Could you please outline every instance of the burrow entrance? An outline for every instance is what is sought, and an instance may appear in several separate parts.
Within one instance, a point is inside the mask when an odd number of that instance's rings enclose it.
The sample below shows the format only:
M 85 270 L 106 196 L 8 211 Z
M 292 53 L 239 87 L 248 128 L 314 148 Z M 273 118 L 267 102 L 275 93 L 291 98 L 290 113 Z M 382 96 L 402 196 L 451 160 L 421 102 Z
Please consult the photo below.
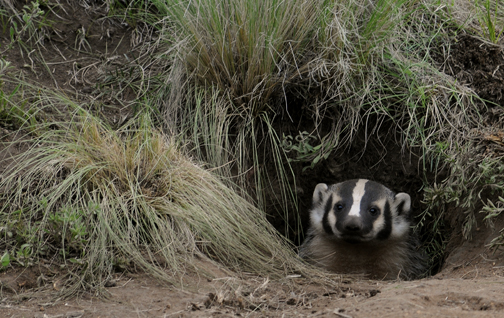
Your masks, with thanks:
M 453 203 L 447 202 L 445 206 L 430 210 L 424 202 L 425 188 L 430 187 L 443 182 L 450 173 L 449 169 L 440 170 L 430 158 L 426 158 L 420 149 L 407 149 L 401 146 L 400 137 L 392 132 L 390 124 L 385 123 L 371 134 L 363 129 L 357 133 L 350 146 L 320 162 L 311 169 L 310 163 L 293 163 L 295 179 L 290 181 L 295 185 L 302 228 L 296 225 L 297 218 L 286 220 L 278 214 L 270 213 L 270 221 L 280 232 L 288 237 L 297 245 L 302 243 L 309 221 L 309 211 L 313 191 L 317 183 L 335 183 L 357 178 L 365 178 L 379 182 L 396 192 L 406 192 L 412 197 L 412 208 L 416 223 L 423 221 L 417 228 L 417 233 L 430 259 L 429 275 L 433 275 L 450 266 L 455 269 L 461 264 L 469 264 L 471 259 L 480 258 L 500 264 L 502 258 L 488 249 L 489 243 L 499 235 L 499 230 L 504 227 L 503 218 L 497 218 L 491 227 L 484 219 L 486 215 L 477 213 L 483 207 L 483 201 L 499 194 L 489 193 L 472 208 L 475 215 L 474 227 L 469 235 L 463 233 L 465 218 L 464 211 Z M 485 42 L 468 35 L 462 35 L 457 37 L 451 46 L 432 55 L 439 65 L 439 69 L 469 87 L 485 101 L 481 108 L 482 122 L 490 134 L 478 133 L 483 142 L 492 142 L 501 147 L 482 147 L 479 151 L 488 153 L 490 148 L 497 155 L 504 153 L 504 82 L 504 51 L 502 47 Z M 304 124 L 290 124 L 284 119 L 278 126 L 277 132 L 280 136 L 286 132 L 292 134 L 302 133 L 299 127 L 309 130 Z M 304 114 L 296 114 L 294 109 L 294 113 L 289 114 L 291 119 L 302 121 Z M 483 140 L 490 135 L 494 140 Z

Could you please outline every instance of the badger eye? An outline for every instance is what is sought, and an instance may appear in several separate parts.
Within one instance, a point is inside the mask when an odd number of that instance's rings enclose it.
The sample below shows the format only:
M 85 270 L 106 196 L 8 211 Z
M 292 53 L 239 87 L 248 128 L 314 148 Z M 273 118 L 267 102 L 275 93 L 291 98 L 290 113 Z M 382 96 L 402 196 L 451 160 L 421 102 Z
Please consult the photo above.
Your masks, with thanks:
M 370 214 L 373 216 L 377 215 L 379 213 L 379 209 L 374 207 L 373 207 L 369 209 Z
M 337 210 L 338 211 L 339 211 L 343 210 L 344 206 L 341 204 L 336 204 L 336 206 L 335 206 Z

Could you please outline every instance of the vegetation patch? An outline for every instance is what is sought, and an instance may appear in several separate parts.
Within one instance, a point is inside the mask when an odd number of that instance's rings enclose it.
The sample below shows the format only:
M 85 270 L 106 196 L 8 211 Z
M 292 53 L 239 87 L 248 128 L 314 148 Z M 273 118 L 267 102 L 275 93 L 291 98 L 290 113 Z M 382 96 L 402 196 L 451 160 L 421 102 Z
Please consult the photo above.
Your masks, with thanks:
M 31 140 L 32 147 L 17 158 L 0 183 L 2 208 L 0 212 L 1 231 L 4 253 L 1 264 L 4 268 L 11 263 L 27 266 L 37 263 L 40 258 L 63 264 L 70 271 L 67 295 L 82 289 L 102 288 L 113 271 L 130 269 L 134 266 L 173 283 L 185 272 L 194 269 L 201 273 L 206 273 L 193 258 L 208 258 L 230 269 L 280 277 L 288 272 L 302 271 L 304 267 L 286 240 L 279 236 L 260 210 L 226 186 L 218 177 L 195 164 L 184 154 L 177 142 L 156 130 L 148 115 L 140 115 L 119 130 L 113 130 L 98 119 L 76 105 L 66 104 L 75 108 L 71 121 L 58 123 L 56 128 L 41 131 L 39 137 Z
M 182 1 L 80 1 L 78 10 L 63 2 L 39 0 L 24 4 L 3 1 L 0 13 L 2 40 L 0 115 L 1 141 L 6 153 L 19 153 L 2 172 L 0 183 L 0 265 L 3 270 L 13 265 L 28 266 L 46 259 L 68 270 L 66 294 L 104 287 L 112 272 L 138 267 L 174 284 L 188 271 L 206 272 L 195 259 L 204 258 L 233 270 L 275 277 L 309 272 L 296 257 L 294 243 L 303 239 L 313 189 L 318 182 L 333 183 L 352 178 L 369 178 L 411 195 L 424 248 L 430 256 L 433 274 L 442 266 L 449 237 L 460 230 L 468 240 L 479 219 L 495 225 L 503 210 L 502 107 L 502 7 L 489 1 L 397 0 L 307 1 Z M 504 235 L 499 235 L 490 245 L 498 249 L 503 243 Z M 21 137 L 30 148 L 25 152 L 16 148 Z

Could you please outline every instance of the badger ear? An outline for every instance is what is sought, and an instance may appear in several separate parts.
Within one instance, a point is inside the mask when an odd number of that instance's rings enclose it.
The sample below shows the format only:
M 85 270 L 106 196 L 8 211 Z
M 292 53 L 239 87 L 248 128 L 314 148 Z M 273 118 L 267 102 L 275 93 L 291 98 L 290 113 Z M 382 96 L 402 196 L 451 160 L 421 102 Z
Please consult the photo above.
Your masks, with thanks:
M 313 195 L 313 203 L 314 205 L 319 204 L 323 202 L 326 196 L 326 192 L 328 188 L 327 184 L 321 183 L 319 183 L 315 188 Z
M 407 217 L 409 216 L 411 207 L 411 200 L 410 196 L 406 193 L 401 192 L 395 195 L 394 201 L 394 205 L 396 209 L 398 215 L 403 215 Z

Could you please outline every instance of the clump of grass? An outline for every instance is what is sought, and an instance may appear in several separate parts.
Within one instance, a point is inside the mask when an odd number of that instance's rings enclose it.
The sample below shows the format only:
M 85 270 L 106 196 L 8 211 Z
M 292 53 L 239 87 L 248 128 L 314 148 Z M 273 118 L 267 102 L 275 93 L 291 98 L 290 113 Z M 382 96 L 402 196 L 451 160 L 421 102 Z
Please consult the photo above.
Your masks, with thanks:
M 263 213 L 228 187 L 217 177 L 188 159 L 174 140 L 155 130 L 148 115 L 141 115 L 133 122 L 115 132 L 99 120 L 66 99 L 67 106 L 76 110 L 70 122 L 52 123 L 52 129 L 47 130 L 34 140 L 30 149 L 18 157 L 0 182 L 0 198 L 1 250 L 7 250 L 12 260 L 27 266 L 38 258 L 55 258 L 64 263 L 70 274 L 67 287 L 60 292 L 68 295 L 83 290 L 100 290 L 115 269 L 126 266 L 136 266 L 166 281 L 177 283 L 184 273 L 194 268 L 201 272 L 206 272 L 195 260 L 195 256 L 205 257 L 235 271 L 244 271 L 278 277 L 289 271 L 302 270 L 303 266 L 285 239 L 281 238 L 266 220 Z
M 189 146 L 196 155 L 217 173 L 232 181 L 229 185 L 239 192 L 246 190 L 245 196 L 250 196 L 255 204 L 265 211 L 269 205 L 267 212 L 279 212 L 286 220 L 290 210 L 296 208 L 295 194 L 290 190 L 294 178 L 291 170 L 283 165 L 286 156 L 281 147 L 281 141 L 272 125 L 273 119 L 271 115 L 264 113 L 258 118 L 242 118 L 239 114 L 229 113 L 231 100 L 220 97 L 220 91 L 203 90 L 195 87 L 190 90 L 187 99 L 187 107 L 179 111 L 181 121 L 177 123 L 177 127 L 189 142 Z M 265 192 L 276 191 L 273 203 L 266 201 Z M 281 229 L 287 234 L 289 229 Z M 212 107 L 208 106 L 213 103 Z
M 439 9 L 447 13 L 442 17 L 452 25 L 452 31 L 459 32 L 466 32 L 472 34 L 497 45 L 502 37 L 504 26 L 504 12 L 502 0 L 495 1 L 485 0 L 466 0 L 464 1 L 443 1 L 439 2 Z
M 34 98 L 38 95 L 31 90 L 29 94 L 26 90 L 26 85 L 16 80 L 12 82 L 12 74 L 8 74 L 9 67 L 10 63 L 6 61 L 0 60 L 0 69 L 2 66 L 6 67 L 0 70 L 0 121 L 2 126 L 14 131 L 21 129 L 33 132 L 35 132 L 40 121 L 44 121 L 45 116 L 41 116 L 41 110 L 45 108 L 37 102 L 34 102 Z M 4 70 L 7 74 L 2 74 Z
M 457 149 L 452 149 L 442 152 L 442 159 L 449 169 L 448 176 L 439 184 L 427 188 L 425 200 L 431 210 L 434 206 L 439 213 L 437 218 L 457 219 L 462 221 L 461 228 L 464 238 L 471 239 L 473 230 L 477 225 L 477 220 L 485 220 L 489 226 L 493 226 L 493 220 L 502 213 L 502 202 L 500 194 L 504 189 L 504 156 L 500 148 L 504 139 L 502 130 L 493 130 L 480 131 L 474 130 L 470 136 L 474 139 L 458 145 Z M 501 237 L 490 243 L 491 248 L 502 245 Z M 453 216 L 455 212 L 458 217 Z M 449 207 L 450 211 L 445 210 Z
M 504 16 L 503 1 L 493 1 L 487 0 L 479 1 L 477 0 L 473 2 L 476 9 L 476 14 L 483 37 L 489 40 L 493 43 L 497 44 L 499 41 L 504 30 Z
M 160 12 L 168 15 L 168 21 L 174 25 L 161 33 L 161 38 L 173 44 L 176 51 L 171 56 L 171 73 L 167 75 L 171 96 L 185 96 L 181 98 L 172 98 L 162 106 L 171 127 L 180 127 L 182 131 L 187 133 L 201 159 L 228 178 L 233 178 L 240 188 L 246 188 L 262 208 L 268 206 L 287 217 L 288 211 L 296 209 L 296 197 L 291 188 L 295 179 L 290 167 L 283 164 L 287 157 L 281 148 L 281 137 L 272 126 L 278 115 L 289 118 L 290 107 L 286 101 L 289 84 L 296 82 L 308 75 L 309 70 L 305 56 L 314 42 L 321 17 L 320 12 L 326 2 L 301 1 L 285 2 L 270 0 L 261 3 L 246 1 L 238 3 L 231 1 L 179 1 L 173 2 L 153 1 Z M 263 163 L 271 160 L 275 168 L 271 169 Z M 266 198 L 265 192 L 272 193 L 270 189 L 277 189 L 275 194 Z M 217 123 L 205 123 L 209 118 L 216 119 Z M 219 129 L 206 129 L 211 126 Z
M 179 52 L 187 69 L 187 73 L 192 75 L 195 81 L 201 85 L 210 85 L 220 92 L 230 95 L 235 112 L 247 116 L 258 116 L 272 107 L 270 98 L 276 94 L 282 94 L 284 84 L 303 76 L 307 71 L 305 63 L 301 59 L 306 49 L 310 47 L 311 39 L 315 35 L 316 27 L 320 18 L 319 11 L 325 2 L 301 1 L 284 2 L 275 0 L 270 0 L 259 3 L 252 1 L 212 1 L 178 1 L 172 2 L 154 1 L 161 12 L 166 12 L 177 25 L 178 34 L 174 39 L 183 43 Z

